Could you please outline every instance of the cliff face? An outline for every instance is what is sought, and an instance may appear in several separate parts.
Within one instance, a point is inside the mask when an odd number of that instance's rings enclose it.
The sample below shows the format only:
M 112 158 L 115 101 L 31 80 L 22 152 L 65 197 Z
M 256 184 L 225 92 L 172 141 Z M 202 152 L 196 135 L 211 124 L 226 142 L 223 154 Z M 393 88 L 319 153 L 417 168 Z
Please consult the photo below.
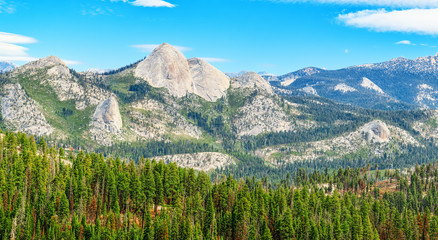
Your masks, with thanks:
M 54 130 L 47 121 L 43 114 L 39 111 L 39 105 L 35 101 L 28 97 L 26 93 L 18 83 L 16 84 L 8 84 L 3 87 L 3 94 L 1 99 L 2 115 L 6 125 L 11 127 L 12 130 L 24 132 L 38 136 L 43 136 L 50 135 Z
M 119 105 L 115 97 L 110 97 L 104 101 L 97 107 L 90 124 L 91 129 L 90 132 L 95 141 L 97 141 L 104 145 L 111 145 L 113 136 L 121 136 L 123 126 L 122 119 L 119 109 Z
M 194 94 L 198 95 L 208 101 L 214 102 L 218 99 L 222 97 L 226 96 L 226 92 L 230 85 L 230 79 L 223 73 L 204 60 L 197 58 L 193 58 L 188 60 L 189 65 L 191 74 L 194 84 Z

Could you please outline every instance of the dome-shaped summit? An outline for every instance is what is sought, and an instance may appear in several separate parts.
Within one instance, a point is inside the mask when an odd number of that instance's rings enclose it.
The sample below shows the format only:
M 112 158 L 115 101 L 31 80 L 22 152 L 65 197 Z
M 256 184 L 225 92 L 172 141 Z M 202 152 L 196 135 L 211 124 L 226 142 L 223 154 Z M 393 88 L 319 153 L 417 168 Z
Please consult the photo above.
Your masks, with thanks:
M 164 87 L 168 89 L 171 94 L 178 97 L 182 97 L 188 93 L 192 93 L 194 92 L 192 80 L 188 63 L 186 59 L 182 53 L 172 46 L 166 43 L 164 43 L 159 46 L 144 60 L 138 64 L 135 70 L 135 76 L 146 80 L 151 86 L 159 88 Z

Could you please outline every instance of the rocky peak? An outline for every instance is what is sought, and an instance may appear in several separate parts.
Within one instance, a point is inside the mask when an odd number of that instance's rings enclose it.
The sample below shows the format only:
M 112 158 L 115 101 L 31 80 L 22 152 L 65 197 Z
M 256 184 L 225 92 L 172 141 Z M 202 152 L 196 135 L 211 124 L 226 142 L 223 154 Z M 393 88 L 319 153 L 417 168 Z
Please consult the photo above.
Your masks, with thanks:
M 121 130 L 122 126 L 123 127 L 121 115 L 119 110 L 119 106 L 117 100 L 114 96 L 112 96 L 101 103 L 97 108 L 93 116 L 93 117 L 92 121 L 100 123 L 106 125 L 105 129 L 112 133 L 116 133 Z
M 372 140 L 376 142 L 387 142 L 390 140 L 391 134 L 390 130 L 388 128 L 385 123 L 379 120 L 377 120 L 367 124 L 362 127 L 361 131 L 367 135 L 367 140 L 370 141 Z
M 172 46 L 166 43 L 159 46 L 144 60 L 137 65 L 134 71 L 135 76 L 146 80 L 151 86 L 159 88 L 163 87 L 169 90 L 170 94 L 179 97 L 185 96 L 188 93 L 193 93 L 194 91 L 193 84 L 188 63 L 186 59 L 182 53 Z
M 200 96 L 208 101 L 215 101 L 220 98 L 226 95 L 226 92 L 230 85 L 230 79 L 226 75 L 204 60 L 197 58 L 193 58 L 188 60 L 190 71 L 194 84 L 194 93 Z
M 16 69 L 20 72 L 29 71 L 34 71 L 42 69 L 47 68 L 47 73 L 51 76 L 62 77 L 66 77 L 70 78 L 71 76 L 70 71 L 66 63 L 59 58 L 55 56 L 51 56 L 31 62 Z
M 264 79 L 261 76 L 254 72 L 248 72 L 242 76 L 237 78 L 232 82 L 232 87 L 234 88 L 247 89 L 259 89 L 269 94 L 273 94 L 274 93 L 272 88 L 270 84 Z
M 67 67 L 67 64 L 62 60 L 56 56 L 55 56 L 52 55 L 45 58 L 41 59 L 36 62 L 38 62 L 44 66 L 61 65 Z

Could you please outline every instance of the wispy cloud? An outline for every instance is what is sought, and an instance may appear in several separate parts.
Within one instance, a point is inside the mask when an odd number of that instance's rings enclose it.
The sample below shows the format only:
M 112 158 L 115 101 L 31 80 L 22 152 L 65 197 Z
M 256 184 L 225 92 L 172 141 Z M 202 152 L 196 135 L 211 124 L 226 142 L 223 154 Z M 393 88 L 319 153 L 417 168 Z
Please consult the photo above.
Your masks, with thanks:
M 143 52 L 152 52 L 155 48 L 159 46 L 161 44 L 140 44 L 138 45 L 133 45 L 132 47 L 136 48 Z M 182 52 L 184 52 L 191 51 L 192 49 L 188 47 L 180 46 L 171 45 L 174 47 L 178 50 Z
M 29 62 L 38 60 L 39 59 L 34 57 L 28 56 L 1 56 L 0 54 L 0 61 L 21 62 Z
M 16 9 L 14 5 L 3 0 L 0 0 L 0 13 L 6 13 L 11 14 L 15 12 L 16 10 Z
M 6 56 L 26 56 L 27 54 L 28 48 L 26 48 L 22 46 L 17 45 L 3 42 L 0 42 L 0 54 Z
M 335 4 L 339 4 L 343 5 L 347 4 L 352 5 L 361 5 L 386 7 L 392 7 L 415 8 L 433 8 L 438 7 L 438 1 L 434 0 L 269 0 L 273 2 L 278 2 L 289 3 L 287 2 L 296 3 L 312 3 Z
M 351 13 L 339 15 L 338 19 L 346 24 L 346 25 L 361 28 L 365 28 L 376 31 L 385 32 L 399 32 L 416 33 L 430 35 L 438 35 L 438 9 L 419 9 L 399 10 L 387 11 L 383 9 L 381 10 L 367 10 Z
M 230 62 L 230 60 L 228 59 L 218 58 L 204 57 L 200 57 L 200 59 L 202 59 L 208 62 L 213 63 L 217 63 Z
M 172 4 L 163 0 L 137 0 L 133 1 L 123 0 L 109 0 L 112 2 L 123 2 L 128 3 L 134 6 L 149 7 L 165 7 L 172 8 L 176 6 Z
M 411 41 L 407 40 L 403 40 L 395 43 L 397 45 L 415 45 L 417 44 L 413 44 Z
M 418 46 L 425 47 L 436 48 L 437 46 L 427 44 L 423 43 L 414 43 L 409 40 L 403 40 L 401 41 L 400 41 L 393 43 L 397 45 L 401 45 Z
M 93 7 L 91 8 L 82 10 L 82 15 L 87 15 L 94 16 L 101 15 L 110 14 L 114 12 L 113 9 L 106 7 Z
M 15 34 L 3 32 L 0 32 L 0 61 L 32 61 L 37 59 L 30 56 L 27 51 L 30 49 L 16 44 L 30 44 L 35 43 L 38 41 L 31 37 Z
M 161 0 L 137 0 L 133 2 L 130 3 L 135 6 L 150 7 L 167 7 L 172 8 L 176 6 L 168 2 Z
M 15 34 L 3 32 L 0 32 L 0 42 L 6 43 L 21 44 L 27 44 L 36 43 L 37 41 L 37 40 L 31 37 Z
M 0 32 L 0 61 L 23 62 L 27 62 L 34 61 L 40 59 L 29 55 L 27 47 L 21 46 L 23 44 L 31 44 L 39 42 L 34 38 L 22 35 L 4 32 Z M 75 65 L 82 64 L 81 62 L 70 60 L 62 60 L 68 65 Z

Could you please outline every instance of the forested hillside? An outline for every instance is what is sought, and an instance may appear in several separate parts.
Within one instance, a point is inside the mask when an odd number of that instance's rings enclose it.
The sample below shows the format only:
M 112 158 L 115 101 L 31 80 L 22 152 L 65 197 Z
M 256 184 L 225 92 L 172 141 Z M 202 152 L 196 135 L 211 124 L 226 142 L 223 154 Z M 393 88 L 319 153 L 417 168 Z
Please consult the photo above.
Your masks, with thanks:
M 366 109 L 307 94 L 296 94 L 284 85 L 284 81 L 295 81 L 291 86 L 311 77 L 329 74 L 321 69 L 309 68 L 284 77 L 281 81 L 271 81 L 272 85 L 258 74 L 251 72 L 230 78 L 202 59 L 188 59 L 176 48 L 163 43 L 144 59 L 116 70 L 101 74 L 90 72 L 78 72 L 72 69 L 60 58 L 52 56 L 26 64 L 6 73 L 0 74 L 1 104 L 0 129 L 4 131 L 22 132 L 36 136 L 37 140 L 44 138 L 49 145 L 78 151 L 102 153 L 105 158 L 110 157 L 138 161 L 141 157 L 163 159 L 174 162 L 180 167 L 192 167 L 198 170 L 209 171 L 213 176 L 232 175 L 236 177 L 254 176 L 276 182 L 303 168 L 309 171 L 316 169 L 334 169 L 378 164 L 383 168 L 403 168 L 438 160 L 438 110 L 419 109 L 383 111 L 378 109 L 392 109 L 391 104 L 373 109 Z M 344 95 L 349 88 L 341 84 L 335 92 Z M 365 91 L 379 89 L 366 80 Z
M 179 167 L 172 163 L 166 164 L 152 160 L 140 158 L 137 164 L 110 158 L 106 159 L 100 154 L 78 152 L 74 153 L 48 146 L 44 140 L 35 142 L 34 138 L 21 134 L 6 133 L 1 135 L 0 163 L 0 239 L 7 239 L 438 239 L 438 218 L 436 214 L 438 203 L 437 188 L 438 164 L 423 165 L 407 170 L 378 170 L 378 165 L 355 169 L 351 168 L 335 170 L 315 171 L 309 174 L 302 170 L 289 174 L 278 183 L 272 183 L 268 180 L 251 177 L 236 179 L 231 176 L 217 176 L 212 179 L 205 173 Z

